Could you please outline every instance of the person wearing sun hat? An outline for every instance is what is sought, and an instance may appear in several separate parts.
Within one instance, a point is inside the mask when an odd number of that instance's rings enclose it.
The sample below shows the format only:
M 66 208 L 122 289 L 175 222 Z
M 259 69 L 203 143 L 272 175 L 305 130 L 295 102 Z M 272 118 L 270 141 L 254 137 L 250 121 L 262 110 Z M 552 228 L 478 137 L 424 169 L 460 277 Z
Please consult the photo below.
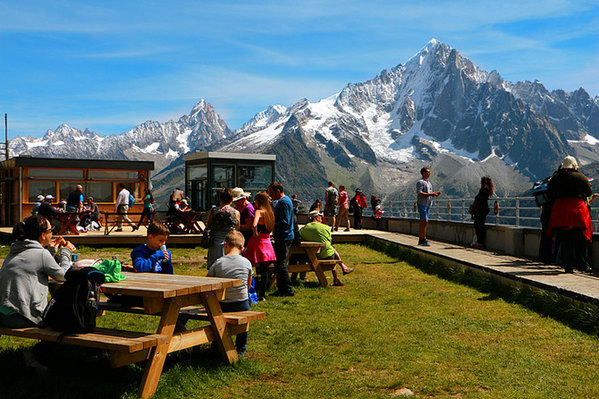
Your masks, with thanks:
M 255 208 L 249 200 L 251 193 L 249 192 L 245 192 L 243 188 L 236 187 L 232 190 L 233 194 L 233 206 L 240 214 L 240 223 L 238 230 L 243 234 L 246 246 L 252 234 L 252 226 L 255 214 Z
M 554 202 L 550 217 L 547 234 L 554 236 L 554 252 L 556 256 L 555 263 L 563 267 L 567 273 L 571 273 L 575 269 L 586 271 L 590 270 L 591 263 L 592 223 L 588 203 L 588 198 L 594 195 L 588 178 L 578 170 L 578 164 L 575 158 L 571 156 L 566 156 L 557 172 L 552 177 L 548 184 L 547 191 L 548 195 Z

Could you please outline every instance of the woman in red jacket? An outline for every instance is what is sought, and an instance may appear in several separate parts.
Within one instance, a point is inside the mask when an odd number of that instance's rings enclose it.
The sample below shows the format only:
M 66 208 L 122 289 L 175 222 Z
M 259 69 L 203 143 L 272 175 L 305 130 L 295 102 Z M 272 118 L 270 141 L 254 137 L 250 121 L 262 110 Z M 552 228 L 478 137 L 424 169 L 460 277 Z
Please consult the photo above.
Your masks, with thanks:
M 361 226 L 362 215 L 363 209 L 368 207 L 366 199 L 364 195 L 358 187 L 355 191 L 355 196 L 352 198 L 350 206 L 352 207 L 354 216 L 354 229 L 361 229 L 362 225 Z
M 556 264 L 564 267 L 566 272 L 571 273 L 575 269 L 586 271 L 590 269 L 591 261 L 590 252 L 593 232 L 588 200 L 593 194 L 591 186 L 587 177 L 578 171 L 578 167 L 575 157 L 567 156 L 548 184 L 548 195 L 554 201 L 547 234 L 554 234 L 554 248 L 556 259 Z

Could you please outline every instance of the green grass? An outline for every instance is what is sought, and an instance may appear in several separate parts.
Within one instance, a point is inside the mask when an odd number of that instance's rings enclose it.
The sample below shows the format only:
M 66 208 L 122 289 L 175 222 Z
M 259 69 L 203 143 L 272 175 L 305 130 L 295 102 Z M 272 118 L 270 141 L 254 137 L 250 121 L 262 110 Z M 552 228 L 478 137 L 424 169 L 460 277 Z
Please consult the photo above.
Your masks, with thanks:
M 294 298 L 271 298 L 253 308 L 267 312 L 266 319 L 253 323 L 250 330 L 247 358 L 232 366 L 227 366 L 206 346 L 193 351 L 169 355 L 157 392 L 156 398 L 305 398 L 322 397 L 387 398 L 398 389 L 407 387 L 421 397 L 538 398 L 599 397 L 599 342 L 597 338 L 493 294 L 447 280 L 364 246 L 341 244 L 336 246 L 346 262 L 357 270 L 343 279 L 345 286 L 324 289 L 313 283 L 297 287 Z M 20 397 L 134 397 L 143 371 L 141 364 L 110 370 L 106 354 L 74 348 L 57 350 L 48 382 L 39 381 L 25 368 L 21 359 L 22 350 L 32 345 L 30 340 L 2 337 L 0 341 L 0 397 Z M 99 320 L 101 325 L 152 332 L 156 327 L 157 317 L 109 313 Z M 178 273 L 205 275 L 206 269 L 198 265 L 205 254 L 201 249 L 173 249 L 174 257 L 199 261 L 177 268 Z M 107 249 L 103 253 L 81 248 L 82 257 L 117 255 L 124 260 L 130 251 L 122 248 Z

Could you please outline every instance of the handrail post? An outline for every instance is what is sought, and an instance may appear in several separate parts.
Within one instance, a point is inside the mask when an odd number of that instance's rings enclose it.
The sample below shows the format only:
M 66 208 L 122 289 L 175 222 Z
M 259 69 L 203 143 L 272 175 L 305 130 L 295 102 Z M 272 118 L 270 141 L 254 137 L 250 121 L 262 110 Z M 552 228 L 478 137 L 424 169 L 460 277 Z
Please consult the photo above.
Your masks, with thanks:
M 516 200 L 516 207 L 515 205 L 516 211 L 516 227 L 519 227 L 520 225 L 520 201 L 518 197 Z

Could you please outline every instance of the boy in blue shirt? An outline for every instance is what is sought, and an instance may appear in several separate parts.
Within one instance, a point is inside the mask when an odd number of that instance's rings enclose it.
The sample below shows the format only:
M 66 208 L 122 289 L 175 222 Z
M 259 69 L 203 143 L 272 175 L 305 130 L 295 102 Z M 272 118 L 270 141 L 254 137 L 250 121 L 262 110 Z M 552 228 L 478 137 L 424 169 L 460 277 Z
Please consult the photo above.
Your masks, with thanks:
M 148 226 L 147 233 L 147 243 L 139 246 L 131 252 L 131 256 L 134 268 L 138 272 L 149 272 L 167 274 L 174 274 L 171 258 L 171 252 L 165 248 L 169 233 L 169 229 L 162 223 L 155 221 Z
M 244 248 L 244 238 L 241 232 L 237 231 L 232 231 L 226 235 L 224 251 L 226 255 L 217 259 L 210 268 L 207 274 L 208 277 L 230 278 L 243 280 L 243 284 L 239 286 L 226 288 L 224 300 L 220 302 L 221 307 L 223 312 L 246 311 L 250 311 L 250 304 L 248 291 L 251 286 L 253 272 L 251 262 L 241 255 Z M 244 332 L 237 335 L 235 343 L 237 351 L 240 357 L 244 357 L 246 348 L 248 332 Z

